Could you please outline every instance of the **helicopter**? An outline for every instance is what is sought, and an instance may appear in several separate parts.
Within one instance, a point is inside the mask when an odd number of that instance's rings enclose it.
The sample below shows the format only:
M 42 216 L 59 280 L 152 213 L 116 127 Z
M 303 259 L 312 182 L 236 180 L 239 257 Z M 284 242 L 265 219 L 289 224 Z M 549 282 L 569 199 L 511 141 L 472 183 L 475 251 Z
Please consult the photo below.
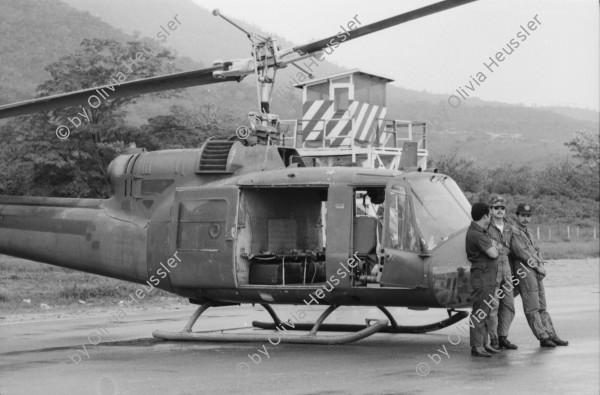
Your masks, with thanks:
M 116 157 L 107 168 L 114 193 L 109 199 L 0 196 L 0 253 L 141 284 L 139 299 L 146 290 L 156 288 L 181 296 L 199 306 L 181 332 L 154 331 L 154 337 L 169 340 L 227 341 L 265 341 L 269 336 L 261 333 L 192 332 L 192 327 L 207 308 L 248 303 L 262 305 L 274 322 L 252 322 L 256 328 L 277 329 L 283 325 L 272 305 L 328 306 L 315 323 L 298 323 L 285 329 L 309 330 L 303 335 L 280 333 L 281 342 L 312 344 L 339 344 L 355 341 L 379 332 L 398 333 L 423 333 L 443 328 L 462 320 L 469 313 L 456 309 L 470 307 L 469 266 L 464 247 L 465 234 L 470 222 L 470 204 L 455 182 L 445 174 L 416 170 L 417 148 L 412 142 L 395 151 L 399 160 L 389 167 L 310 166 L 311 160 L 296 147 L 287 145 L 278 115 L 270 113 L 270 103 L 277 70 L 321 53 L 324 48 L 475 1 L 471 0 L 446 0 L 348 31 L 343 41 L 339 35 L 281 50 L 275 39 L 250 33 L 216 10 L 212 12 L 243 31 L 252 43 L 252 58 L 216 62 L 212 67 L 121 83 L 110 95 L 114 98 L 215 83 L 238 82 L 252 73 L 256 76 L 259 110 L 249 113 L 250 126 L 239 127 L 232 139 L 208 139 L 200 148 L 129 153 Z M 0 106 L 0 119 L 81 104 L 94 92 L 108 87 L 99 87 Z M 366 324 L 324 324 L 325 319 L 339 306 L 376 306 L 388 319 L 366 320 Z M 405 307 L 418 310 L 437 308 L 447 309 L 448 318 L 428 325 L 400 326 L 386 307 Z M 351 332 L 343 335 L 316 336 L 318 331 Z

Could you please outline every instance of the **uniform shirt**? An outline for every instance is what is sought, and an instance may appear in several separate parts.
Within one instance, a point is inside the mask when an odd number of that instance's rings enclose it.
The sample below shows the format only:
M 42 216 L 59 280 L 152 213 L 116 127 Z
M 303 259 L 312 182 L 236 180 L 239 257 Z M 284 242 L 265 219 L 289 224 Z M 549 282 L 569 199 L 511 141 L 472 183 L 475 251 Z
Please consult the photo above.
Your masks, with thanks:
M 537 255 L 537 248 L 534 242 L 531 234 L 527 227 L 524 227 L 517 223 L 514 227 L 513 237 L 510 250 L 515 259 L 526 264 L 532 257 L 536 262 L 540 261 Z
M 488 256 L 485 251 L 494 246 L 490 237 L 487 231 L 476 223 L 472 221 L 466 235 L 466 248 L 467 258 L 472 264 L 471 270 L 478 269 L 485 271 L 489 268 L 490 271 L 497 271 L 496 259 Z
M 513 235 L 513 230 L 511 224 L 503 218 L 503 229 L 501 230 L 491 221 L 486 230 L 490 237 L 497 242 L 497 248 L 500 255 L 508 255 L 510 251 L 511 240 Z

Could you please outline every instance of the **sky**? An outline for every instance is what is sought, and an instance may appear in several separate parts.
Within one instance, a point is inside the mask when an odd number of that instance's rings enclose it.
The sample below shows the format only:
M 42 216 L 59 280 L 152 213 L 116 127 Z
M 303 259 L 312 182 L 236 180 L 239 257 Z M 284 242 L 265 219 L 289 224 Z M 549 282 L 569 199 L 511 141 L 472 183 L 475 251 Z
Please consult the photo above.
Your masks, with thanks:
M 532 106 L 565 106 L 599 110 L 600 74 L 599 53 L 600 49 L 599 2 L 595 0 L 481 0 L 416 20 L 346 42 L 326 58 L 342 67 L 355 68 L 394 79 L 394 84 L 407 88 L 446 95 L 450 98 L 453 94 L 458 97 L 460 90 L 484 100 Z M 343 0 L 305 0 L 301 2 L 276 0 L 191 0 L 206 9 L 219 8 L 222 14 L 246 21 L 299 44 L 335 35 L 354 18 L 361 22 L 361 26 L 437 2 L 429 0 Z M 510 53 L 490 67 L 490 57 L 494 58 L 504 47 Z M 517 35 L 522 25 L 529 33 L 523 42 Z M 514 39 L 520 45 L 512 51 L 506 46 Z M 526 29 L 531 20 L 536 30 Z

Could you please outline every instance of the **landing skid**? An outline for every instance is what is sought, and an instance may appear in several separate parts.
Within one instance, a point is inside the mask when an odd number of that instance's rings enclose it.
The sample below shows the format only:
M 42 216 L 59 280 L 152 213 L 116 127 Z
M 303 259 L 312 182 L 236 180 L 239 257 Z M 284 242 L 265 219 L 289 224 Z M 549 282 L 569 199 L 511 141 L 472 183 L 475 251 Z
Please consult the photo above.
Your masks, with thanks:
M 219 342 L 270 342 L 274 344 L 285 343 L 330 345 L 350 343 L 370 336 L 388 326 L 388 320 L 366 320 L 366 326 L 352 325 L 359 328 L 350 333 L 342 335 L 322 336 L 317 336 L 318 330 L 322 327 L 327 327 L 332 325 L 322 325 L 325 319 L 339 306 L 331 305 L 322 313 L 314 324 L 301 324 L 310 332 L 305 335 L 293 335 L 285 332 L 291 329 L 297 329 L 300 324 L 290 323 L 282 323 L 272 308 L 266 304 L 261 304 L 273 318 L 274 324 L 269 324 L 271 329 L 279 329 L 275 332 L 264 333 L 227 333 L 223 330 L 216 331 L 192 332 L 192 328 L 202 313 L 212 306 L 211 302 L 206 302 L 197 309 L 181 332 L 166 332 L 157 330 L 152 333 L 154 337 L 165 340 L 173 340 Z
M 414 334 L 425 333 L 442 329 L 458 322 L 468 316 L 468 312 L 449 309 L 447 311 L 449 317 L 441 321 L 426 325 L 412 326 L 399 326 L 396 321 L 389 311 L 383 306 L 377 306 L 386 316 L 391 323 L 378 331 L 382 333 L 405 333 Z M 358 331 L 365 328 L 365 326 L 353 324 L 326 324 L 318 328 L 322 331 L 349 332 Z M 252 323 L 254 327 L 265 329 L 275 329 L 278 321 L 278 316 L 271 314 L 276 323 L 272 323 L 255 321 Z M 296 323 L 293 328 L 286 328 L 290 330 L 309 330 L 312 324 L 300 323 Z M 367 319 L 367 325 L 369 323 Z

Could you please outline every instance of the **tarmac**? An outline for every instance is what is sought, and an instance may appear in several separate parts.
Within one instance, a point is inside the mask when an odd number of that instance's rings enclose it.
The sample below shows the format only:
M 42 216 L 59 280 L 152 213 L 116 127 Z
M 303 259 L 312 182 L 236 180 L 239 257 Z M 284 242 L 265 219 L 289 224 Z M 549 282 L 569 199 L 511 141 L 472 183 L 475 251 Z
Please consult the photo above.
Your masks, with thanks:
M 335 346 L 258 343 L 215 343 L 169 342 L 152 338 L 152 330 L 178 331 L 182 329 L 195 307 L 166 312 L 127 313 L 117 322 L 104 315 L 93 317 L 0 323 L 0 395 L 29 394 L 247 394 L 442 394 L 455 393 L 522 394 L 598 394 L 600 390 L 600 295 L 598 259 L 580 261 L 553 261 L 548 266 L 549 275 L 545 281 L 549 312 L 559 335 L 570 342 L 569 346 L 543 350 L 531 332 L 524 317 L 520 296 L 516 301 L 516 316 L 508 338 L 520 348 L 513 351 L 505 350 L 491 358 L 475 358 L 470 355 L 468 332 L 456 325 L 429 334 L 377 334 L 354 343 Z M 234 328 L 249 332 L 252 320 L 268 320 L 268 314 L 259 306 L 244 305 L 209 309 L 196 324 L 194 331 Z M 445 310 L 414 311 L 402 308 L 391 309 L 400 325 L 425 324 L 446 318 Z M 344 307 L 334 312 L 326 322 L 361 323 L 366 318 L 383 318 L 376 308 Z M 293 306 L 273 306 L 284 321 L 298 309 Z M 312 308 L 305 321 L 314 320 L 325 307 Z

